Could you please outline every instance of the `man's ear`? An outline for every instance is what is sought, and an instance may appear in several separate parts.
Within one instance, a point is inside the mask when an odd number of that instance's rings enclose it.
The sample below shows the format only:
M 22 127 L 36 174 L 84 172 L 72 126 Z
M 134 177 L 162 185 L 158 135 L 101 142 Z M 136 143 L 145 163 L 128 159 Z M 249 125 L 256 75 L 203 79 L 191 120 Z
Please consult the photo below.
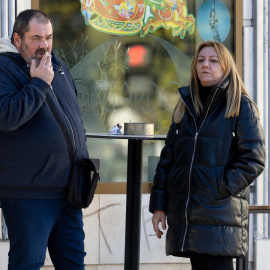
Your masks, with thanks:
M 21 38 L 18 33 L 15 32 L 13 35 L 14 44 L 13 44 L 19 51 L 19 49 L 21 46 Z

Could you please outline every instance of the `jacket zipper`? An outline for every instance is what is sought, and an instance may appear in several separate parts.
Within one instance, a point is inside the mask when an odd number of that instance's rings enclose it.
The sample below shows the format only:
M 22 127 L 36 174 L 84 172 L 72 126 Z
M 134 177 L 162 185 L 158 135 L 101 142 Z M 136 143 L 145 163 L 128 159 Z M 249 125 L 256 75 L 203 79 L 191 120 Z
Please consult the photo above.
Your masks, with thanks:
M 73 128 L 70 121 L 68 117 L 61 106 L 55 93 L 52 86 L 50 84 L 50 87 L 55 98 L 60 108 L 66 119 L 67 120 L 71 130 L 73 139 L 74 147 L 74 154 L 76 151 L 76 144 L 74 132 Z
M 183 238 L 183 241 L 181 250 L 183 253 L 184 249 L 184 245 L 186 238 L 188 223 L 187 210 L 190 198 L 191 177 L 194 159 L 196 146 L 198 136 L 201 129 L 207 117 L 208 113 L 213 101 L 218 89 L 220 88 L 217 88 L 215 92 L 209 105 L 203 121 L 197 132 L 197 126 L 195 117 L 191 113 L 188 107 L 185 103 L 183 99 L 184 104 L 188 110 L 194 121 L 196 131 L 194 139 L 194 146 L 192 156 L 189 173 L 188 190 L 188 195 L 185 207 L 185 222 L 186 226 Z

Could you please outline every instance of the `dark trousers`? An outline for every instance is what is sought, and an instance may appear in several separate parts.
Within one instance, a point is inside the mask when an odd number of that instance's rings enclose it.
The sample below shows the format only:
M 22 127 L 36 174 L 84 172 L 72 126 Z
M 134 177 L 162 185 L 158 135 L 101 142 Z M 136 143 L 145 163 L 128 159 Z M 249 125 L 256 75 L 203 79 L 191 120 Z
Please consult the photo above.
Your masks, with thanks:
M 84 258 L 86 254 L 84 251 L 84 243 L 83 218 L 81 209 L 76 209 L 68 207 L 66 201 L 62 200 L 36 200 L 14 199 L 2 199 L 2 208 L 7 226 L 10 243 L 9 259 L 8 270 L 39 270 L 44 264 L 47 247 L 54 266 L 56 270 L 84 270 Z
M 195 253 L 190 255 L 190 259 L 192 267 L 192 270 L 233 270 L 233 258 L 228 256 L 215 256 L 203 254 L 199 254 Z

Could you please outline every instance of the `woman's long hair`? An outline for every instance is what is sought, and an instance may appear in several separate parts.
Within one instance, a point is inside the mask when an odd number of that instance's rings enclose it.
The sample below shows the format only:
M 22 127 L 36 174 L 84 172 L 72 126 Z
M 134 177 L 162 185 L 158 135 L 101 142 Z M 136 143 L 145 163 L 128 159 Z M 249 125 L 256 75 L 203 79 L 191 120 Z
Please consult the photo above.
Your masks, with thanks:
M 225 115 L 224 117 L 228 118 L 236 116 L 239 116 L 241 97 L 242 93 L 250 98 L 244 86 L 241 78 L 237 71 L 235 63 L 233 58 L 228 50 L 222 43 L 212 41 L 208 41 L 200 44 L 193 58 L 191 65 L 191 71 L 190 88 L 192 85 L 191 93 L 194 93 L 193 101 L 196 113 L 199 115 L 203 107 L 199 95 L 199 87 L 200 83 L 197 72 L 196 67 L 197 62 L 199 54 L 202 49 L 206 47 L 212 47 L 216 50 L 219 61 L 224 71 L 224 75 L 219 84 L 220 86 L 226 78 L 229 78 L 230 80 L 227 92 L 227 103 Z M 174 110 L 173 118 L 176 123 L 180 123 L 186 109 L 184 103 L 180 97 L 179 101 Z

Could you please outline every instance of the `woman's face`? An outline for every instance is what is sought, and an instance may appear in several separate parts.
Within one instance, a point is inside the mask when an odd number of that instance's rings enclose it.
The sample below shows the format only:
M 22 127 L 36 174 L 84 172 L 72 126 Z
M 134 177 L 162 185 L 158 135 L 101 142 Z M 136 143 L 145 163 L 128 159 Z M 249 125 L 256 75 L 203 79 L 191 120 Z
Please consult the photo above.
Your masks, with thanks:
M 196 66 L 196 70 L 200 81 L 202 85 L 206 87 L 214 85 L 216 85 L 220 82 L 224 75 L 224 71 L 219 61 L 219 59 L 216 51 L 214 47 L 204 47 L 199 53 Z

